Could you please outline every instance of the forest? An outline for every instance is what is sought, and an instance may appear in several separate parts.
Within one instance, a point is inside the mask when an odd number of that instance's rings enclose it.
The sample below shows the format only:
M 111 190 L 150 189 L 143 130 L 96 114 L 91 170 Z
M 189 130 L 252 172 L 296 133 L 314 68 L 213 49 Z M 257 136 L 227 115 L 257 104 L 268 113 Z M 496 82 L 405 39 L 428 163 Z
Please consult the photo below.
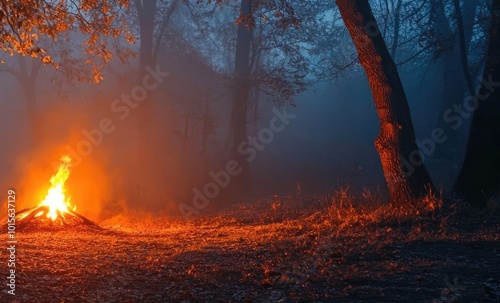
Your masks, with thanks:
M 6 277 L 1 290 L 0 302 L 476 302 L 500 302 L 500 0 L 114 0 L 0 0 L 0 216 L 2 223 L 1 275 Z

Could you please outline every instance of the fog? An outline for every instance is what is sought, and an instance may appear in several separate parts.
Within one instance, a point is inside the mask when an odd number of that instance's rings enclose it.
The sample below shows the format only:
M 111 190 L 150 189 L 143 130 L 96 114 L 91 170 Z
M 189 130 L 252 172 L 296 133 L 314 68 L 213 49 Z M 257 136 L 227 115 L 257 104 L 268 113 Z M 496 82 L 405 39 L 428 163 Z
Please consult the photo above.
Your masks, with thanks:
M 105 219 L 121 213 L 156 213 L 180 217 L 179 204 L 191 205 L 198 189 L 202 191 L 206 184 L 213 181 L 211 175 L 226 170 L 228 163 L 235 158 L 232 152 L 231 110 L 234 86 L 231 82 L 235 51 L 237 6 L 224 10 L 216 9 L 208 19 L 188 20 L 186 7 L 181 7 L 174 15 L 155 65 L 150 66 L 146 74 L 140 74 L 138 57 L 123 63 L 116 59 L 101 68 L 103 79 L 99 84 L 67 80 L 65 74 L 49 65 L 43 65 L 36 79 L 36 123 L 28 113 L 25 90 L 11 73 L 0 73 L 0 153 L 0 189 L 16 188 L 19 208 L 35 206 L 45 196 L 60 156 L 68 154 L 73 158 L 72 172 L 67 182 L 67 191 L 80 213 L 95 219 Z M 327 43 L 323 36 L 316 53 L 304 51 L 307 87 L 284 102 L 263 92 L 251 93 L 247 116 L 248 137 L 256 136 L 272 122 L 282 123 L 283 131 L 274 132 L 262 149 L 255 149 L 255 159 L 249 161 L 252 189 L 251 194 L 239 195 L 229 184 L 208 201 L 207 213 L 248 198 L 275 195 L 311 195 L 329 193 L 348 187 L 360 192 L 365 188 L 387 195 L 379 156 L 374 145 L 380 126 L 369 85 L 363 70 L 358 63 L 344 69 L 332 71 L 326 78 L 316 66 L 326 57 L 342 65 L 356 56 L 348 34 L 344 32 Z M 440 72 L 443 60 L 430 56 L 418 57 L 398 66 L 408 99 L 418 140 L 425 141 L 439 122 L 444 92 Z M 427 157 L 425 163 L 438 186 L 449 190 L 460 167 L 470 121 L 464 118 L 462 125 L 456 130 L 454 147 L 457 151 L 449 165 L 439 165 L 443 158 Z M 310 46 L 312 41 L 296 42 L 312 30 L 306 17 L 302 29 L 293 29 L 282 37 L 295 45 Z M 276 66 L 291 54 L 276 51 L 278 59 L 262 59 L 263 65 Z M 401 62 L 410 57 L 413 46 L 403 45 L 396 61 Z M 5 58 L 7 65 L 18 68 L 18 55 Z M 274 119 L 277 112 L 293 116 L 287 123 Z M 478 33 L 474 52 L 481 53 L 485 46 Z M 341 26 L 335 16 L 321 21 Z M 131 100 L 131 95 L 141 96 L 145 91 L 144 102 Z M 294 74 L 294 66 L 285 66 L 287 74 Z M 278 31 L 268 30 L 265 35 L 278 35 Z M 217 33 L 213 29 L 221 24 L 225 25 Z M 139 53 L 138 43 L 131 47 Z M 297 12 L 307 14 L 307 7 Z M 389 42 L 392 38 L 388 33 L 385 39 Z M 31 65 L 36 59 L 27 59 Z

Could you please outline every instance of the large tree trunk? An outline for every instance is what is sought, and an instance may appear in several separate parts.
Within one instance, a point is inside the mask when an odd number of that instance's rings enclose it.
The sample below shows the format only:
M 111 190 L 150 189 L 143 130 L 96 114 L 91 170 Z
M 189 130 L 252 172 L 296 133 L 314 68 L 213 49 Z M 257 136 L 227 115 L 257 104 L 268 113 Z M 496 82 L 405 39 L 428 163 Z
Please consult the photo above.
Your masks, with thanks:
M 244 156 L 237 150 L 240 144 L 247 141 L 247 118 L 248 102 L 250 86 L 249 82 L 250 70 L 250 53 L 253 30 L 253 25 L 247 20 L 251 17 L 252 11 L 252 0 L 241 0 L 241 11 L 240 22 L 238 26 L 235 60 L 233 100 L 231 116 L 231 127 L 233 139 L 232 149 L 232 153 L 242 168 L 242 172 L 235 178 L 232 189 L 240 195 L 251 193 L 251 184 L 250 165 Z
M 489 44 L 482 86 L 476 97 L 479 106 L 474 114 L 465 160 L 455 186 L 455 191 L 477 207 L 485 207 L 489 199 L 493 197 L 497 193 L 500 182 L 500 68 L 500 0 L 494 0 L 492 7 L 492 18 L 489 36 Z
M 407 99 L 395 64 L 382 37 L 368 1 L 364 0 L 336 0 L 343 19 L 350 33 L 358 52 L 359 58 L 365 70 L 370 84 L 381 125 L 380 133 L 375 143 L 380 156 L 382 166 L 392 202 L 396 206 L 406 205 L 427 194 L 432 187 L 432 183 L 416 144 L 416 140 Z

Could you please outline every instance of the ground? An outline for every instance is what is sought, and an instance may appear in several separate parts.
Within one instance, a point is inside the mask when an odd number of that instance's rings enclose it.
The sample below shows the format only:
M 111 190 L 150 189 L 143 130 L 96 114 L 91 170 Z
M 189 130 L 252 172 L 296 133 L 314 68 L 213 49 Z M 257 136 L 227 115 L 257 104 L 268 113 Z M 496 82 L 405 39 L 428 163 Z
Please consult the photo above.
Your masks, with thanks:
M 2 302 L 257 302 L 500 302 L 500 229 L 498 209 L 479 212 L 454 208 L 396 214 L 387 207 L 368 209 L 344 204 L 341 199 L 331 205 L 335 197 L 274 197 L 237 205 L 221 213 L 187 221 L 152 217 L 132 219 L 122 216 L 98 223 L 105 229 L 97 230 L 89 228 L 18 230 L 16 296 L 6 295 L 6 285 L 2 282 Z

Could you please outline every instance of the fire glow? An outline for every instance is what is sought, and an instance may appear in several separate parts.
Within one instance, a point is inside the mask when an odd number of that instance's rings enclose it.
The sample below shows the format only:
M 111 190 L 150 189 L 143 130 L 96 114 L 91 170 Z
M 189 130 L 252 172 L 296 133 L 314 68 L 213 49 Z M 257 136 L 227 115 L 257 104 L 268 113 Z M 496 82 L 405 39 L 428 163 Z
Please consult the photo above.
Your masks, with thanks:
M 70 170 L 71 158 L 68 156 L 63 156 L 61 159 L 61 163 L 58 168 L 57 172 L 52 176 L 50 180 L 51 186 L 45 198 L 38 206 L 47 206 L 48 210 L 46 214 L 48 219 L 49 218 L 53 221 L 57 220 L 58 214 L 64 217 L 64 213 L 68 213 L 70 208 L 71 209 L 76 212 L 76 205 L 71 207 L 70 201 L 70 197 L 67 197 L 65 193 L 66 191 L 64 186 L 70 174 Z
M 101 229 L 98 225 L 76 212 L 76 205 L 71 206 L 70 198 L 67 194 L 65 184 L 70 175 L 71 169 L 70 170 L 72 158 L 68 156 L 63 156 L 55 174 L 50 179 L 51 185 L 44 199 L 37 206 L 17 212 L 17 221 L 20 227 L 29 226 L 70 226 L 85 225 Z

